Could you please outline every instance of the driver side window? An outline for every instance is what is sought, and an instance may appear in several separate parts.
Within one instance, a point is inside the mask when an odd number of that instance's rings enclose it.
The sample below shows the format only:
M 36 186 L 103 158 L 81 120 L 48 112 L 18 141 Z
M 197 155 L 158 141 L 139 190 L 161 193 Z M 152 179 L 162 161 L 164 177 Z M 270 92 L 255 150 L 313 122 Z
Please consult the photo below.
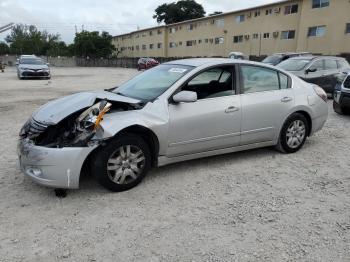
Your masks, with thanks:
M 314 62 L 313 62 L 310 67 L 309 69 L 311 70 L 320 71 L 324 70 L 324 64 L 323 60 L 318 60 Z
M 196 92 L 199 100 L 202 99 L 219 97 L 232 95 L 234 94 L 233 81 L 233 66 L 226 66 L 220 67 L 212 68 L 200 73 L 186 84 L 181 90 Z

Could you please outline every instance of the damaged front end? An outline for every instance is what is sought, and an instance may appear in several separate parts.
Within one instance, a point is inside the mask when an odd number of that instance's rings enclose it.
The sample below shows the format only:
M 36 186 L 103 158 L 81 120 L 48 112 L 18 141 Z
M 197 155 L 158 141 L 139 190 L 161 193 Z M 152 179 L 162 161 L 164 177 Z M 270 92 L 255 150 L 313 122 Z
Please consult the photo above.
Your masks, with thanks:
M 28 139 L 32 141 L 34 145 L 52 148 L 75 147 L 83 147 L 97 145 L 101 140 L 103 129 L 100 124 L 104 116 L 108 112 L 112 112 L 134 110 L 140 108 L 140 105 L 109 101 L 103 99 L 98 101 L 92 106 L 86 109 L 82 109 L 68 116 L 56 124 L 51 125 L 37 120 L 33 117 L 27 121 L 21 130 L 19 136 L 20 134 L 21 139 Z
M 25 123 L 20 132 L 20 138 L 18 144 L 18 154 L 20 166 L 25 175 L 29 177 L 37 183 L 43 185 L 56 188 L 78 188 L 80 175 L 82 169 L 85 161 L 92 152 L 107 139 L 105 135 L 101 123 L 105 114 L 110 114 L 118 112 L 141 109 L 144 105 L 137 100 L 123 101 L 128 99 L 111 94 L 111 99 L 101 97 L 104 93 L 99 96 L 84 93 L 52 101 L 42 107 Z

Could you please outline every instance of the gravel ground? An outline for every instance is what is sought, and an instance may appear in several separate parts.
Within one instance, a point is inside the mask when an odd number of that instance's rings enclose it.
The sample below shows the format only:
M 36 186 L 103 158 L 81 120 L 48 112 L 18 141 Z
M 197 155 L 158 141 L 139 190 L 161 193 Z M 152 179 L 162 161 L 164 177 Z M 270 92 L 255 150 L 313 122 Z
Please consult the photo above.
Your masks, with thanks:
M 21 126 L 34 110 L 51 99 L 83 90 L 103 89 L 117 85 L 138 72 L 131 69 L 101 68 L 52 68 L 52 80 L 17 80 L 14 68 L 8 68 L 0 76 L 0 261 L 203 261 L 350 261 L 350 177 L 349 173 L 350 137 L 350 116 L 336 116 L 329 100 L 330 115 L 323 130 L 307 140 L 303 149 L 296 154 L 284 155 L 269 148 L 236 153 L 176 164 L 153 170 L 139 186 L 127 192 L 111 193 L 102 188 L 91 178 L 84 179 L 79 190 L 69 191 L 66 198 L 57 198 L 52 190 L 35 184 L 21 174 L 17 163 L 16 148 L 17 135 Z

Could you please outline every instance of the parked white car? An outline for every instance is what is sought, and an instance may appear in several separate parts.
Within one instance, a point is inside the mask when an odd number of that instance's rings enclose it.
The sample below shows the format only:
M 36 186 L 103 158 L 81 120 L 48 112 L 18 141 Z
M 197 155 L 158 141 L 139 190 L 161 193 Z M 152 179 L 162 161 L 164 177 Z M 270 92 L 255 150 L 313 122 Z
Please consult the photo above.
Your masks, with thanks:
M 261 147 L 276 146 L 281 152 L 294 153 L 302 147 L 307 137 L 312 135 L 323 127 L 328 115 L 327 95 L 320 87 L 305 82 L 292 74 L 268 65 L 241 60 L 223 59 L 189 59 L 169 62 L 143 72 L 117 88 L 103 91 L 78 93 L 49 102 L 36 111 L 23 127 L 20 133 L 18 151 L 21 167 L 24 173 L 39 184 L 59 188 L 78 188 L 80 175 L 83 168 L 88 168 L 102 185 L 113 191 L 121 191 L 129 189 L 139 184 L 151 167 L 161 166 L 181 161 Z

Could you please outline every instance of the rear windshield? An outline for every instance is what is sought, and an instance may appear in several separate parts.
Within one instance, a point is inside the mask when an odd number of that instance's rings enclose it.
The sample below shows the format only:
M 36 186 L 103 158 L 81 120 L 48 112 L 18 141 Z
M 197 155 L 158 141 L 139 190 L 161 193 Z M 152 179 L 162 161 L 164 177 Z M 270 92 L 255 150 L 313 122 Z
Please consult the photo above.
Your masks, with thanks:
M 269 56 L 265 58 L 265 59 L 261 62 L 275 65 L 277 64 L 282 60 L 282 56 L 280 55 L 271 55 L 273 56 Z
M 278 63 L 278 68 L 279 67 L 287 71 L 299 71 L 303 69 L 309 64 L 310 60 L 308 59 L 289 59 L 284 61 L 279 64 Z

